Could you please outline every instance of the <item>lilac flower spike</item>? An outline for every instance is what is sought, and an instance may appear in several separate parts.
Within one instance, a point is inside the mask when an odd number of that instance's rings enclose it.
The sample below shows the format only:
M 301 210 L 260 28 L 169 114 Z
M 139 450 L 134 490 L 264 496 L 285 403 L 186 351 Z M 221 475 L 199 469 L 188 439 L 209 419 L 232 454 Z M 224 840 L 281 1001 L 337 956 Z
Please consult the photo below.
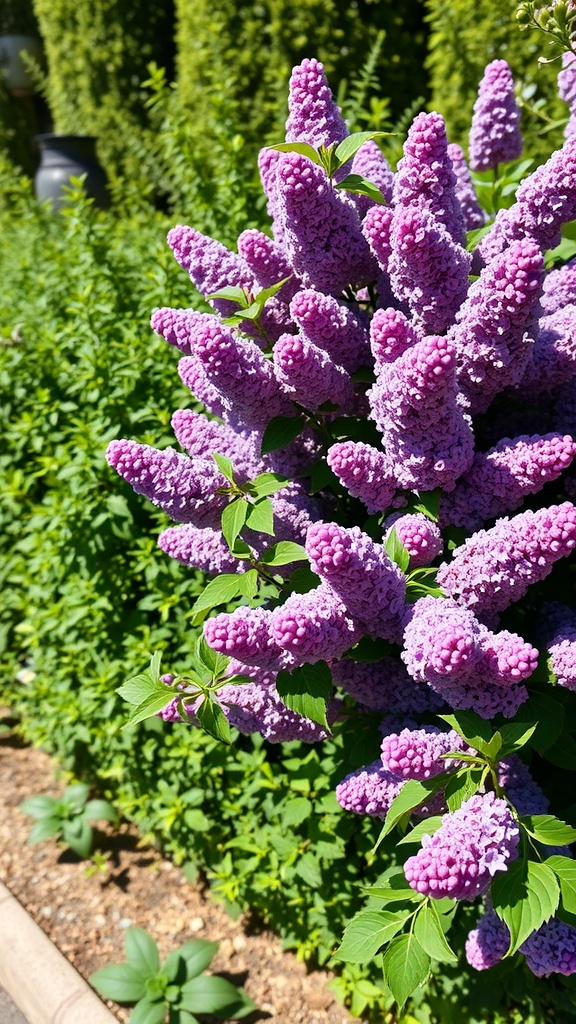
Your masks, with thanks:
M 353 382 L 344 368 L 334 363 L 327 352 L 300 335 L 285 335 L 280 336 L 274 347 L 274 368 L 276 377 L 289 397 L 311 411 L 316 411 L 329 400 L 343 411 L 353 412 L 355 398 Z
M 521 155 L 523 143 L 519 125 L 521 114 L 515 99 L 513 77 L 509 66 L 505 60 L 494 60 L 486 66 L 483 78 L 479 87 L 478 97 L 475 103 L 469 142 L 470 166 L 474 171 L 482 171 L 494 169 L 501 163 L 505 163 L 516 159 Z
M 268 669 L 277 669 L 281 662 L 282 650 L 274 643 L 271 633 L 271 611 L 261 608 L 252 608 L 241 606 L 230 614 L 222 613 L 207 620 L 204 625 L 204 635 L 210 647 L 219 652 L 247 664 Z
M 447 149 L 456 179 L 456 195 L 462 211 L 466 232 L 483 227 L 487 220 L 487 215 L 478 202 L 463 150 L 457 144 L 451 143 Z
M 404 780 L 393 775 L 382 767 L 382 762 L 378 760 L 367 766 L 349 774 L 336 786 L 336 797 L 341 806 L 346 810 L 379 818 L 385 818 L 390 805 L 402 787 Z
M 568 976 L 576 973 L 576 929 L 557 918 L 552 918 L 529 936 L 519 949 L 525 956 L 528 967 L 537 977 L 548 977 L 552 974 L 556 973 Z
M 381 758 L 384 769 L 397 777 L 405 779 L 425 780 L 455 767 L 458 763 L 457 758 L 446 759 L 443 755 L 451 751 L 464 750 L 466 746 L 465 742 L 455 730 L 442 733 L 438 727 L 426 726 L 416 730 L 404 729 L 398 733 L 392 733 L 384 737 L 381 747 Z
M 305 286 L 338 295 L 349 285 L 360 287 L 376 277 L 377 267 L 362 233 L 354 207 L 333 189 L 323 170 L 298 153 L 285 153 L 278 166 L 278 188 L 283 220 L 283 245 L 294 270 L 302 279 Z
M 475 795 L 464 802 L 459 810 L 444 816 L 442 825 L 432 836 L 424 835 L 419 853 L 405 861 L 404 870 L 407 881 L 417 891 L 435 898 L 449 897 L 459 900 L 471 900 L 487 890 L 496 872 L 507 870 L 508 864 L 518 856 L 519 829 L 506 803 L 490 792 L 483 795 Z
M 456 193 L 456 179 L 449 154 L 444 120 L 440 114 L 435 112 L 428 113 L 422 112 L 415 117 L 409 130 L 404 147 L 404 154 L 398 165 L 394 186 L 394 207 L 399 208 L 416 207 L 427 210 L 441 224 L 456 243 L 461 244 L 464 240 L 464 219 Z
M 168 240 L 177 261 L 189 274 L 193 283 L 205 298 L 225 286 L 235 286 L 252 289 L 253 279 L 248 267 L 240 256 L 231 252 L 221 243 L 208 237 L 191 227 L 178 225 L 168 233 Z M 228 300 L 212 300 L 213 307 L 224 316 L 228 316 L 237 311 L 237 304 Z
M 302 289 L 293 298 L 290 307 L 291 314 L 300 329 L 300 333 L 311 342 L 328 353 L 334 362 L 344 367 L 351 374 L 361 366 L 370 364 L 370 356 L 366 320 L 362 313 L 349 308 L 330 295 L 326 295 L 313 289 Z
M 562 266 L 551 270 L 544 277 L 541 300 L 542 307 L 548 315 L 556 312 L 568 305 L 576 303 L 576 259 L 572 259 Z
M 175 522 L 190 523 L 200 527 L 219 525 L 219 516 L 225 502 L 224 497 L 216 493 L 218 488 L 224 484 L 224 478 L 212 460 L 199 458 L 192 459 L 169 448 L 162 451 L 134 441 L 123 439 L 111 441 L 106 452 L 107 461 L 132 487 L 137 493 L 145 495 L 151 502 L 166 511 Z
M 352 620 L 344 603 L 331 587 L 324 583 L 319 587 L 305 594 L 291 594 L 283 605 L 273 610 L 271 618 L 271 634 L 275 643 L 293 657 L 295 664 L 313 663 L 319 660 L 338 658 L 359 639 L 360 632 Z
M 489 969 L 501 961 L 510 947 L 510 935 L 508 927 L 500 920 L 494 911 L 490 910 L 479 918 L 475 928 L 468 935 L 465 946 L 466 956 L 469 964 L 478 971 Z
M 211 381 L 203 365 L 196 355 L 180 359 L 178 366 L 178 373 L 183 384 L 190 390 L 192 394 L 205 408 L 210 414 L 218 416 L 227 421 L 234 417 L 229 417 L 228 412 L 224 404 L 223 396 Z
M 391 242 L 390 237 L 393 215 L 393 208 L 380 205 L 372 205 L 365 215 L 362 226 L 362 231 L 382 271 L 387 272 L 389 259 L 391 254 Z
M 327 463 L 352 496 L 357 498 L 365 504 L 369 515 L 386 509 L 391 503 L 397 488 L 394 466 L 386 453 L 363 442 L 346 441 L 333 444 L 327 453 Z
M 396 657 L 388 656 L 377 662 L 363 663 L 345 660 L 333 664 L 332 671 L 334 682 L 357 701 L 357 703 L 375 711 L 385 711 L 405 715 L 441 710 L 444 705 L 443 701 L 429 686 L 410 677 L 403 663 Z
M 352 618 L 367 632 L 392 641 L 397 640 L 401 631 L 401 622 L 405 607 L 406 580 L 400 570 L 389 558 L 383 545 L 377 544 L 357 527 L 345 528 L 335 523 L 317 522 L 308 529 L 305 546 L 310 559 L 311 567 L 340 597 Z
M 471 255 L 455 242 L 443 224 L 424 207 L 395 207 L 391 222 L 390 237 L 391 250 L 387 265 L 393 292 L 411 310 L 416 327 L 424 333 L 440 333 L 453 323 L 454 317 L 468 293 Z
M 518 386 L 529 394 L 536 395 L 545 392 L 550 392 L 576 377 L 576 302 L 540 319 L 532 351 L 532 357 Z
M 217 453 L 229 458 L 232 462 L 236 476 L 243 483 L 267 469 L 266 464 L 259 455 L 261 438 L 257 432 L 237 432 L 227 425 L 214 420 L 209 420 L 202 414 L 190 409 L 179 409 L 173 415 L 171 421 L 172 428 L 181 446 L 192 456 L 211 457 L 211 453 Z
M 547 602 L 542 609 L 539 634 L 550 656 L 550 663 L 558 684 L 576 692 L 576 613 L 573 609 L 556 602 Z
M 243 572 L 243 563 L 232 556 L 220 530 L 208 527 L 199 528 L 190 524 L 165 529 L 158 537 L 158 544 L 162 551 L 187 566 L 198 569 L 210 575 L 239 572 Z
M 547 577 L 557 560 L 568 555 L 576 545 L 576 508 L 570 501 L 534 512 L 530 510 L 512 517 L 498 520 L 494 527 L 474 533 L 455 551 L 451 562 L 441 565 L 437 575 L 438 584 L 461 605 L 474 610 L 477 616 L 497 614 L 522 597 L 531 585 Z
M 191 355 L 193 351 L 193 340 L 195 327 L 200 323 L 205 314 L 200 313 L 191 309 L 175 309 L 168 307 L 164 307 L 155 310 L 151 319 L 151 326 L 154 331 L 159 334 L 170 344 L 176 347 L 185 355 Z
M 449 490 L 473 461 L 473 435 L 471 427 L 457 404 L 456 376 L 456 351 L 447 337 L 431 336 L 419 341 L 393 362 L 382 366 L 375 383 L 368 393 L 373 417 L 383 437 L 386 453 L 394 465 L 399 486 L 430 491 L 439 485 Z
M 394 528 L 398 538 L 410 555 L 410 570 L 417 568 L 430 565 L 443 549 L 443 540 L 438 526 L 426 516 L 420 513 L 409 514 L 395 513 L 387 519 L 384 525 L 386 531 L 385 536 L 385 541 Z
M 414 326 L 401 311 L 390 307 L 375 311 L 370 324 L 370 344 L 377 374 L 385 363 L 392 362 L 422 338 Z
M 573 53 L 567 52 L 562 55 L 562 61 L 563 67 L 558 76 L 558 89 L 560 97 L 570 107 L 570 117 L 564 132 L 566 139 L 576 134 L 576 68 L 575 57 Z
M 328 146 L 339 143 L 350 134 L 339 110 L 336 105 L 324 73 L 323 65 L 316 58 L 305 58 L 300 65 L 294 67 L 290 79 L 288 105 L 289 115 L 286 124 L 286 142 L 304 142 L 317 148 L 321 145 Z
M 268 742 L 283 743 L 298 740 L 305 743 L 316 743 L 325 739 L 330 735 L 328 730 L 288 709 L 283 703 L 273 683 L 267 685 L 256 681 L 242 685 L 225 685 L 218 692 L 218 699 L 230 724 L 244 734 L 249 735 L 258 731 Z M 328 722 L 336 718 L 335 709 L 328 707 Z M 238 666 L 242 673 L 244 667 Z

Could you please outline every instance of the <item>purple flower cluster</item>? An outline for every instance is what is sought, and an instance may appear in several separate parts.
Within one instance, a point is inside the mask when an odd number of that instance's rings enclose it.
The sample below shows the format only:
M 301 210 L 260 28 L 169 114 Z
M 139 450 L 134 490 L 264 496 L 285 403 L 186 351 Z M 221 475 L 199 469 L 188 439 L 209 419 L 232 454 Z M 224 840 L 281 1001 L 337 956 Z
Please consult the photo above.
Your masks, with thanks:
M 520 129 L 520 111 L 516 102 L 514 92 L 514 83 L 509 65 L 503 60 L 495 60 L 486 66 L 484 76 L 479 87 L 478 97 L 475 103 L 469 141 L 470 153 L 470 165 L 473 170 L 480 171 L 496 169 L 498 165 L 516 159 L 521 155 L 523 144 Z
M 527 966 L 538 977 L 548 977 L 552 974 L 561 974 L 567 976 L 576 973 L 576 929 L 557 918 L 552 918 L 531 934 L 520 947 L 520 951 L 524 954 Z M 466 944 L 466 955 L 469 963 L 477 970 L 485 970 L 495 965 L 505 956 L 510 944 L 510 934 L 508 928 L 497 916 L 493 910 L 490 910 L 479 919 L 475 928 L 469 934 Z

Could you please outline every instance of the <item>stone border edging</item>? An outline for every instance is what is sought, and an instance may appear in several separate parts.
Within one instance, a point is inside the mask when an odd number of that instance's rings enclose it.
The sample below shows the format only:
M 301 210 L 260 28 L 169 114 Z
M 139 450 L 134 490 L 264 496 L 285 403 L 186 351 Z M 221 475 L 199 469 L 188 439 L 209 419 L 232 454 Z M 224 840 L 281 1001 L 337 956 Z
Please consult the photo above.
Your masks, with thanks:
M 118 1024 L 117 1018 L 113 1016 L 95 992 L 61 953 L 4 884 L 0 880 L 0 983 L 31 1024 Z

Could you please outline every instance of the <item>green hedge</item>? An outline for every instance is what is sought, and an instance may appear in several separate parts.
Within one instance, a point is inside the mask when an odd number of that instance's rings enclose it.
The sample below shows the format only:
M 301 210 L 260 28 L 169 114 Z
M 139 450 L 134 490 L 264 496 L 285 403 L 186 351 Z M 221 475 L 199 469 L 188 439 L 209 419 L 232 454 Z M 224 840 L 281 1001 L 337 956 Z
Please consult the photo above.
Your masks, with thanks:
M 557 76 L 562 64 L 558 61 L 544 65 L 538 64 L 538 57 L 542 54 L 543 36 L 534 30 L 520 31 L 516 20 L 517 0 L 477 0 L 473 4 L 466 0 L 426 0 L 430 27 L 429 52 L 426 65 L 429 70 L 432 94 L 429 108 L 439 111 L 446 119 L 450 141 L 460 143 L 466 151 L 473 106 L 486 64 L 495 59 L 505 59 L 512 69 L 523 111 L 521 127 L 526 151 L 537 160 L 544 159 L 563 142 L 562 127 L 557 125 L 550 129 L 559 119 L 568 119 L 568 108 L 558 97 Z M 545 52 L 552 58 L 558 51 L 551 47 Z

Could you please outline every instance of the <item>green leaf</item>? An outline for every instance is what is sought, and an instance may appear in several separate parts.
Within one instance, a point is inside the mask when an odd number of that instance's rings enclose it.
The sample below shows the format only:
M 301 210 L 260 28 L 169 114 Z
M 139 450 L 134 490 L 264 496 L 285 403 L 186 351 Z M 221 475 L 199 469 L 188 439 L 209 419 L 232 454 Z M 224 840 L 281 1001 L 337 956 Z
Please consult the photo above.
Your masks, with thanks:
M 424 835 L 432 835 L 438 830 L 442 823 L 443 819 L 442 815 L 435 815 L 421 821 L 397 842 L 396 846 L 417 843 L 421 842 Z
M 346 137 L 343 141 L 339 143 L 334 152 L 338 165 L 341 166 L 354 156 L 364 143 L 371 140 L 388 136 L 395 133 L 378 131 L 354 133 Z
M 261 445 L 261 455 L 282 449 L 288 445 L 304 430 L 305 424 L 304 420 L 299 417 L 278 416 L 271 419 L 267 425 L 264 432 Z
M 196 713 L 200 725 L 204 731 L 218 740 L 229 745 L 231 744 L 231 729 L 227 719 L 220 705 L 209 696 L 206 696 Z
M 391 940 L 403 927 L 410 914 L 405 911 L 395 913 L 387 911 L 363 910 L 355 915 L 345 929 L 341 945 L 334 954 L 335 959 L 353 963 L 364 963 L 372 960 L 382 946 Z
M 145 986 L 145 977 L 132 966 L 125 964 L 117 964 L 104 967 L 90 976 L 90 983 L 100 995 L 117 1003 L 124 1004 L 136 1003 L 144 997 L 146 991 Z
M 383 959 L 384 978 L 398 1004 L 400 1009 L 426 978 L 430 969 L 431 960 L 413 934 L 403 934 L 393 939 Z
M 188 981 L 182 986 L 179 1006 L 196 1014 L 212 1014 L 234 1016 L 235 1007 L 242 1008 L 244 1001 L 236 988 L 232 983 L 221 977 L 201 975 Z
M 230 662 L 230 658 L 212 649 L 208 644 L 202 633 L 197 640 L 196 649 L 197 657 L 205 668 L 210 672 L 212 677 L 217 678 L 222 675 Z
M 439 517 L 440 503 L 442 491 L 439 487 L 431 491 L 418 493 L 418 501 L 411 504 L 414 511 L 425 515 L 434 522 L 437 522 Z
M 88 819 L 82 818 L 76 823 L 65 821 L 62 824 L 62 838 L 74 853 L 83 859 L 87 859 L 92 851 L 93 841 L 93 831 Z
M 172 1007 L 171 1010 L 168 1024 L 199 1024 L 198 1018 L 184 1009 Z
M 560 883 L 562 899 L 562 903 L 565 910 L 576 915 L 576 861 L 564 856 L 558 855 L 553 855 L 546 860 L 546 865 L 553 870 Z
M 366 195 L 374 202 L 381 205 L 387 205 L 387 202 L 381 191 L 375 184 L 365 177 L 358 174 L 349 174 L 336 184 L 337 189 L 345 190 L 357 194 Z
M 221 522 L 222 532 L 228 546 L 232 551 L 235 542 L 245 524 L 251 507 L 248 501 L 242 497 L 229 503 L 223 510 L 221 516 Z
M 326 703 L 332 692 L 332 677 L 328 665 L 322 660 L 313 665 L 305 664 L 291 672 L 283 670 L 278 673 L 276 684 L 278 694 L 289 709 L 306 718 L 323 726 L 329 728 L 326 716 Z
M 295 870 L 298 876 L 302 878 L 309 887 L 314 888 L 321 888 L 323 881 L 322 872 L 317 858 L 312 852 L 308 851 L 298 858 L 295 866 Z
M 129 1024 L 163 1024 L 166 1018 L 167 1004 L 164 999 L 158 1000 L 153 1000 L 147 997 L 138 1002 L 131 1014 L 129 1020 Z
M 256 297 L 257 301 L 261 304 L 262 308 L 267 300 L 276 295 L 286 283 L 292 279 L 293 275 L 289 275 L 274 284 L 262 289 L 258 293 Z
M 242 576 L 247 574 L 222 574 L 209 581 L 194 605 L 192 620 L 192 625 L 198 625 L 202 620 L 206 612 L 220 605 L 225 604 L 244 594 L 245 583 Z
M 537 724 L 527 725 L 522 722 L 516 722 L 514 721 L 499 727 L 499 732 L 502 738 L 502 747 L 499 756 L 504 757 L 522 748 L 530 739 L 536 730 Z
M 146 697 L 157 690 L 157 684 L 153 678 L 147 673 L 143 673 L 128 680 L 120 687 L 115 691 L 128 703 L 137 706 L 143 702 Z M 167 703 L 170 698 L 170 692 L 168 687 L 166 687 L 167 697 Z
M 237 577 L 240 579 L 240 594 L 250 600 L 255 596 L 258 590 L 258 574 L 256 569 L 251 569 Z
M 284 565 L 303 560 L 308 560 L 307 552 L 303 546 L 294 542 L 286 541 L 281 541 L 276 544 L 271 546 L 264 551 L 260 557 L 260 561 L 265 565 L 270 566 Z
M 448 774 L 442 774 L 425 781 L 409 780 L 404 784 L 390 806 L 377 844 L 378 845 L 384 837 L 388 835 L 405 814 L 421 804 L 433 793 L 444 786 L 449 778 Z
M 279 474 L 268 472 L 263 472 L 250 481 L 250 493 L 254 494 L 258 497 L 263 497 L 275 493 L 285 487 L 289 481 L 287 478 Z
M 89 785 L 85 783 L 77 783 L 66 787 L 61 801 L 69 808 L 77 812 L 82 808 L 88 796 L 90 789 Z
M 316 588 L 320 583 L 320 578 L 307 567 L 301 567 L 296 569 L 290 574 L 289 579 L 290 590 L 299 593 L 307 593 Z
M 479 228 L 466 232 L 466 250 L 471 253 L 476 247 L 480 241 L 488 232 L 492 228 L 492 223 L 489 223 Z
M 160 971 L 160 960 L 157 945 L 146 930 L 135 926 L 127 927 L 125 935 L 126 962 L 133 967 L 145 977 L 151 977 Z
M 20 811 L 35 818 L 45 818 L 54 816 L 58 803 L 58 801 L 52 797 L 45 795 L 35 795 L 22 802 L 19 806 Z
M 462 803 L 477 792 L 480 787 L 484 773 L 483 769 L 473 768 L 472 769 L 461 771 L 451 776 L 445 787 L 445 796 L 449 811 L 453 812 L 461 807 Z
M 223 475 L 229 482 L 234 483 L 234 475 L 233 464 L 229 458 L 215 452 L 211 452 L 212 457 Z
M 299 825 L 311 815 L 313 810 L 313 805 L 311 801 L 305 797 L 298 797 L 288 800 L 284 807 L 281 820 L 283 829 Z
M 519 948 L 529 935 L 554 915 L 559 901 L 559 886 L 553 870 L 548 864 L 522 860 L 517 860 L 511 864 L 505 872 L 497 873 L 491 887 L 491 896 L 494 909 L 503 922 L 508 926 L 511 937 L 510 946 L 506 956 L 510 956 Z
M 249 510 L 246 519 L 246 525 L 252 530 L 274 536 L 274 527 L 273 523 L 274 515 L 273 507 L 270 499 L 266 497 L 262 497 L 255 503 L 249 506 Z
M 244 291 L 242 288 L 234 286 L 226 286 L 217 291 L 206 296 L 207 300 L 222 299 L 239 302 L 238 303 L 242 306 L 246 304 L 246 296 Z
M 83 812 L 86 818 L 90 821 L 97 821 L 104 820 L 115 824 L 119 818 L 118 813 L 113 805 L 108 800 L 96 798 L 87 802 Z
M 148 669 L 148 673 L 155 682 L 158 682 L 160 677 L 160 669 L 162 657 L 162 652 L 158 650 L 152 655 Z
M 564 728 L 565 714 L 563 706 L 547 694 L 532 694 L 529 700 L 523 704 L 515 718 L 515 722 L 521 722 L 530 725 L 537 724 L 532 737 L 532 745 L 540 754 L 544 754 L 559 738 Z
M 492 730 L 490 724 L 472 711 L 457 711 L 451 714 L 443 714 L 438 716 L 445 721 L 461 735 L 470 746 L 486 755 L 492 735 Z
M 453 963 L 457 962 L 457 957 L 447 942 L 438 912 L 432 900 L 423 904 L 417 913 L 414 924 L 414 935 L 423 949 L 432 959 L 442 962 Z
M 520 818 L 521 823 L 529 834 L 540 843 L 553 846 L 571 844 L 576 840 L 576 830 L 552 815 L 525 815 Z
M 322 162 L 319 154 L 317 150 L 307 143 L 289 142 L 286 142 L 267 147 L 281 152 L 296 152 L 309 158 L 315 164 L 322 166 Z
M 390 559 L 397 564 L 403 573 L 407 572 L 410 562 L 410 557 L 409 553 L 400 540 L 395 527 L 392 527 L 385 542 L 385 549 Z
M 378 661 L 390 654 L 391 646 L 388 641 L 378 638 L 376 639 L 366 635 L 356 644 L 343 654 L 345 659 L 367 663 Z
M 31 829 L 27 841 L 29 845 L 33 845 L 46 839 L 56 835 L 61 831 L 63 823 L 61 817 L 47 817 L 43 816 L 34 822 Z
M 573 737 L 564 732 L 558 738 L 554 744 L 547 748 L 543 755 L 547 761 L 559 767 L 571 770 L 576 770 L 576 742 Z
M 148 696 L 134 711 L 123 728 L 131 727 L 146 719 L 154 716 L 168 704 L 175 694 L 173 690 L 161 684 L 159 688 Z

